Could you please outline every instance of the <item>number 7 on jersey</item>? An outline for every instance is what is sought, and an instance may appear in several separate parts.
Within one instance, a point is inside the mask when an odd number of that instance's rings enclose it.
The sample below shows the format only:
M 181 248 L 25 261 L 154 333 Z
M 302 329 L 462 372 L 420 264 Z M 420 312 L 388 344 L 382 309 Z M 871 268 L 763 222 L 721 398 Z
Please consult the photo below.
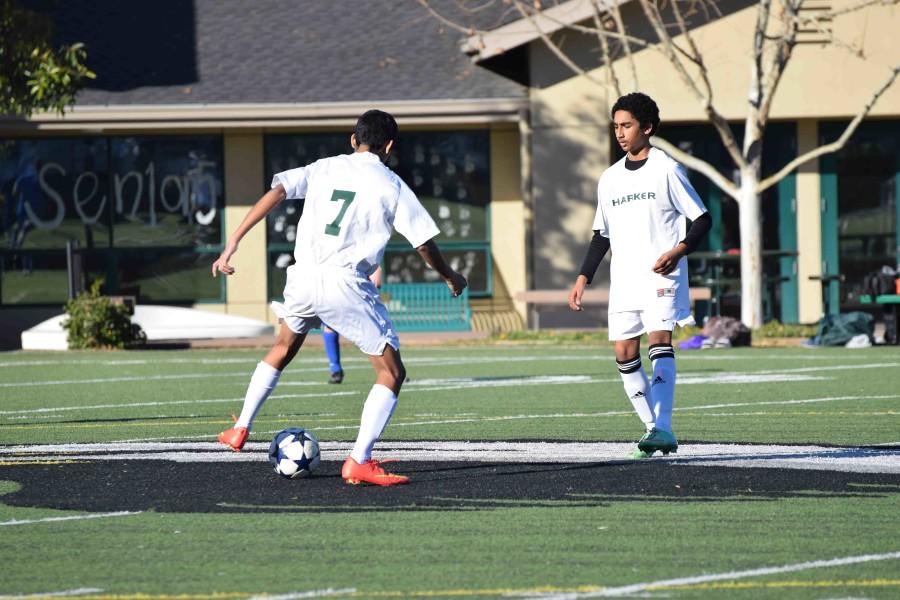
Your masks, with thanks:
M 330 200 L 333 201 L 343 201 L 343 203 L 338 214 L 333 222 L 325 226 L 325 234 L 335 236 L 339 235 L 341 222 L 349 206 L 352 202 L 356 193 L 352 191 L 341 190 L 335 189 Z

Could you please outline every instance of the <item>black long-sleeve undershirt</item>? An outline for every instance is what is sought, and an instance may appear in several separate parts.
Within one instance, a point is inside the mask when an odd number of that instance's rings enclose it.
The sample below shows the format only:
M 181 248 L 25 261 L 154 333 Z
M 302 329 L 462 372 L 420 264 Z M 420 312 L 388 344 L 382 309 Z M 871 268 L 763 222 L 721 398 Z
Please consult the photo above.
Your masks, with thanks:
M 600 263 L 610 248 L 610 242 L 609 238 L 600 235 L 599 231 L 595 230 L 581 268 L 580 274 L 586 277 L 587 283 L 591 283 L 594 275 Z
M 687 247 L 685 255 L 688 255 L 695 251 L 699 244 L 710 230 L 712 226 L 712 220 L 709 213 L 705 212 L 692 222 L 684 238 L 680 243 L 684 243 Z
M 600 263 L 610 249 L 610 240 L 595 230 L 580 271 L 580 275 L 584 275 L 590 285 Z M 707 211 L 693 221 L 682 242 L 687 248 L 684 255 L 694 252 L 701 241 L 710 230 L 712 225 L 711 217 Z

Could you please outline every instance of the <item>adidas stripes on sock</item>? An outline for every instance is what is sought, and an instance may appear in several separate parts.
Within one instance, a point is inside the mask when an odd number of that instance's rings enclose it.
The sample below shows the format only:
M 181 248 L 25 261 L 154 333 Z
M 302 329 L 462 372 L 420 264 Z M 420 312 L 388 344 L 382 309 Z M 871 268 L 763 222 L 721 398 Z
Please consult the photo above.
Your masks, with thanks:
M 371 458 L 372 449 L 390 420 L 398 401 L 397 397 L 391 389 L 381 384 L 374 384 L 364 404 L 357 438 L 353 449 L 350 455 L 356 462 L 362 464 Z
M 245 397 L 244 402 L 240 416 L 235 424 L 235 427 L 245 427 L 249 430 L 258 411 L 277 385 L 281 372 L 264 361 L 260 361 L 257 366 L 251 378 Z
M 654 414 L 651 408 L 650 388 L 647 376 L 642 367 L 640 355 L 624 361 L 615 360 L 623 382 L 625 390 L 636 412 L 648 430 L 655 426 Z
M 671 344 L 655 344 L 650 346 L 648 353 L 652 362 L 653 373 L 651 387 L 651 392 L 653 411 L 655 415 L 657 428 L 672 433 L 672 426 L 671 421 L 674 402 L 674 396 L 676 377 L 676 370 L 674 350 Z

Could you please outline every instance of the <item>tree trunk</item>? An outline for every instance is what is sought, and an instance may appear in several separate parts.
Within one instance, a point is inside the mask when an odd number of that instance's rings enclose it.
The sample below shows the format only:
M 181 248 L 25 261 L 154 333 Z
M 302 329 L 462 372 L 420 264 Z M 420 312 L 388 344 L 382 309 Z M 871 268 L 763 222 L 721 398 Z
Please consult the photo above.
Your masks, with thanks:
M 762 226 L 761 197 L 756 191 L 759 175 L 756 169 L 752 168 L 741 172 L 741 183 L 739 195 L 739 215 L 741 246 L 741 321 L 751 329 L 763 325 L 763 301 Z

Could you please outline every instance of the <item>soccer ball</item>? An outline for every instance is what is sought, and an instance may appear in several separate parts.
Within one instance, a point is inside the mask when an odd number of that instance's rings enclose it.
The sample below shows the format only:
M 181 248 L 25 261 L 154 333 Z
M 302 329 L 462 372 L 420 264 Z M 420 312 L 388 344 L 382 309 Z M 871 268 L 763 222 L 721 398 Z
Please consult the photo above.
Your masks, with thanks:
M 277 433 L 270 444 L 269 459 L 276 473 L 283 477 L 292 479 L 297 478 L 307 477 L 318 467 L 320 460 L 320 452 L 318 442 L 313 433 L 300 428 L 290 428 Z

